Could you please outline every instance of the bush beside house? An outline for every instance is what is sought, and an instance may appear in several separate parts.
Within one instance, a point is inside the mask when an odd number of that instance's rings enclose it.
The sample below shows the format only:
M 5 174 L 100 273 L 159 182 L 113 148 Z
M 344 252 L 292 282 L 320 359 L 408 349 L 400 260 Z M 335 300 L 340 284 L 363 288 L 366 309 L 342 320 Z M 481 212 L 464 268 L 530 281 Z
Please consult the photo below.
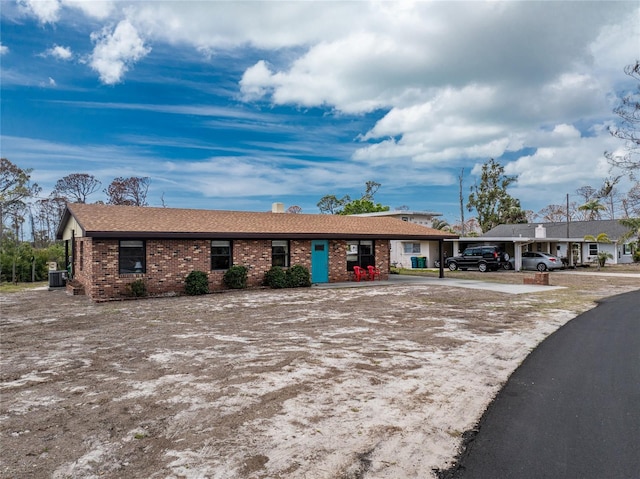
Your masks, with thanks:
M 305 267 L 300 265 L 295 265 L 285 270 L 279 266 L 275 266 L 265 273 L 265 277 L 264 284 L 274 289 L 285 288 L 311 287 L 311 279 L 309 270 Z
M 209 293 L 208 277 L 206 273 L 202 271 L 194 270 L 188 274 L 185 280 L 185 292 L 189 295 L 200 295 Z
M 232 289 L 243 289 L 247 287 L 248 272 L 248 268 L 244 266 L 238 265 L 234 265 L 227 270 L 224 274 L 223 279 L 224 284 L 228 287 Z

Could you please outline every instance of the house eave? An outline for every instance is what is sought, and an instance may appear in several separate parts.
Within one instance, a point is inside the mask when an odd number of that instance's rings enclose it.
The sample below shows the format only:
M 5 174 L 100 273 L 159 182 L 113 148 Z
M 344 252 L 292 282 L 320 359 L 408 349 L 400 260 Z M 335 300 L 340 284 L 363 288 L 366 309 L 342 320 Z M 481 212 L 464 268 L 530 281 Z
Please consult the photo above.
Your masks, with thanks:
M 211 239 L 215 238 L 230 239 L 303 239 L 307 240 L 316 239 L 331 239 L 336 240 L 359 239 L 388 240 L 412 240 L 427 241 L 442 240 L 456 237 L 454 236 L 412 235 L 356 233 L 292 233 L 282 232 L 264 233 L 230 232 L 156 232 L 134 231 L 87 231 L 84 236 L 101 239 Z

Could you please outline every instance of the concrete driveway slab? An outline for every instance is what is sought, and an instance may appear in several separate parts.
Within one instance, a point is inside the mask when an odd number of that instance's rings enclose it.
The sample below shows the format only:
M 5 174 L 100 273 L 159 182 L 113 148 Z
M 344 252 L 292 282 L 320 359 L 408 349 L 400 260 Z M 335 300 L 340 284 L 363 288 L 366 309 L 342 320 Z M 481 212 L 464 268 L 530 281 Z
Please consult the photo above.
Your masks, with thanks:
M 389 280 L 381 281 L 366 281 L 341 283 L 318 284 L 313 287 L 324 288 L 367 287 L 386 285 L 429 284 L 454 288 L 461 288 L 491 291 L 508 294 L 529 294 L 540 293 L 565 288 L 560 286 L 550 286 L 498 283 L 485 281 L 450 278 L 439 278 L 423 276 L 405 275 L 390 275 Z

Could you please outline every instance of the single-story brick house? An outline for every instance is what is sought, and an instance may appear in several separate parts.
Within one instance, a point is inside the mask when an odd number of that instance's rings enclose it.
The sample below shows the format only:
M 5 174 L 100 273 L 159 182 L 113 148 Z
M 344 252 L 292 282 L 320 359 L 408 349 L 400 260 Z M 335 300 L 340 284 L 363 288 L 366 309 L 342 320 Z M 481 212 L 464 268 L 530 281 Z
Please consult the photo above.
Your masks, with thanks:
M 253 212 L 122 206 L 68 203 L 57 233 L 58 239 L 64 240 L 66 261 L 74 284 L 81 285 L 92 300 L 106 300 L 120 298 L 128 294 L 129 284 L 138 279 L 144 279 L 149 295 L 181 294 L 184 290 L 184 280 L 191 271 L 197 270 L 207 272 L 210 290 L 224 289 L 223 274 L 232 265 L 242 265 L 248 268 L 248 285 L 254 287 L 263 283 L 265 273 L 273 266 L 303 265 L 310 270 L 313 283 L 350 281 L 354 266 L 376 265 L 381 270 L 381 279 L 388 278 L 390 267 L 390 239 L 437 240 L 442 248 L 443 240 L 457 237 L 442 231 L 388 217 L 362 217 L 316 214 L 284 214 L 282 204 L 276 203 L 271 212 Z

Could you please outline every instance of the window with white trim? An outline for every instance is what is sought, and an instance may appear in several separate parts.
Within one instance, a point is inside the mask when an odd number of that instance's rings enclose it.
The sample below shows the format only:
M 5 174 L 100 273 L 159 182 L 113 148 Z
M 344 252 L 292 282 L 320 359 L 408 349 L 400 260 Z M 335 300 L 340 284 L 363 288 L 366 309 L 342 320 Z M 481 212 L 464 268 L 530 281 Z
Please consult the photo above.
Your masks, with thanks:
M 421 244 L 419 243 L 403 243 L 404 251 L 405 254 L 417 254 L 421 253 Z

